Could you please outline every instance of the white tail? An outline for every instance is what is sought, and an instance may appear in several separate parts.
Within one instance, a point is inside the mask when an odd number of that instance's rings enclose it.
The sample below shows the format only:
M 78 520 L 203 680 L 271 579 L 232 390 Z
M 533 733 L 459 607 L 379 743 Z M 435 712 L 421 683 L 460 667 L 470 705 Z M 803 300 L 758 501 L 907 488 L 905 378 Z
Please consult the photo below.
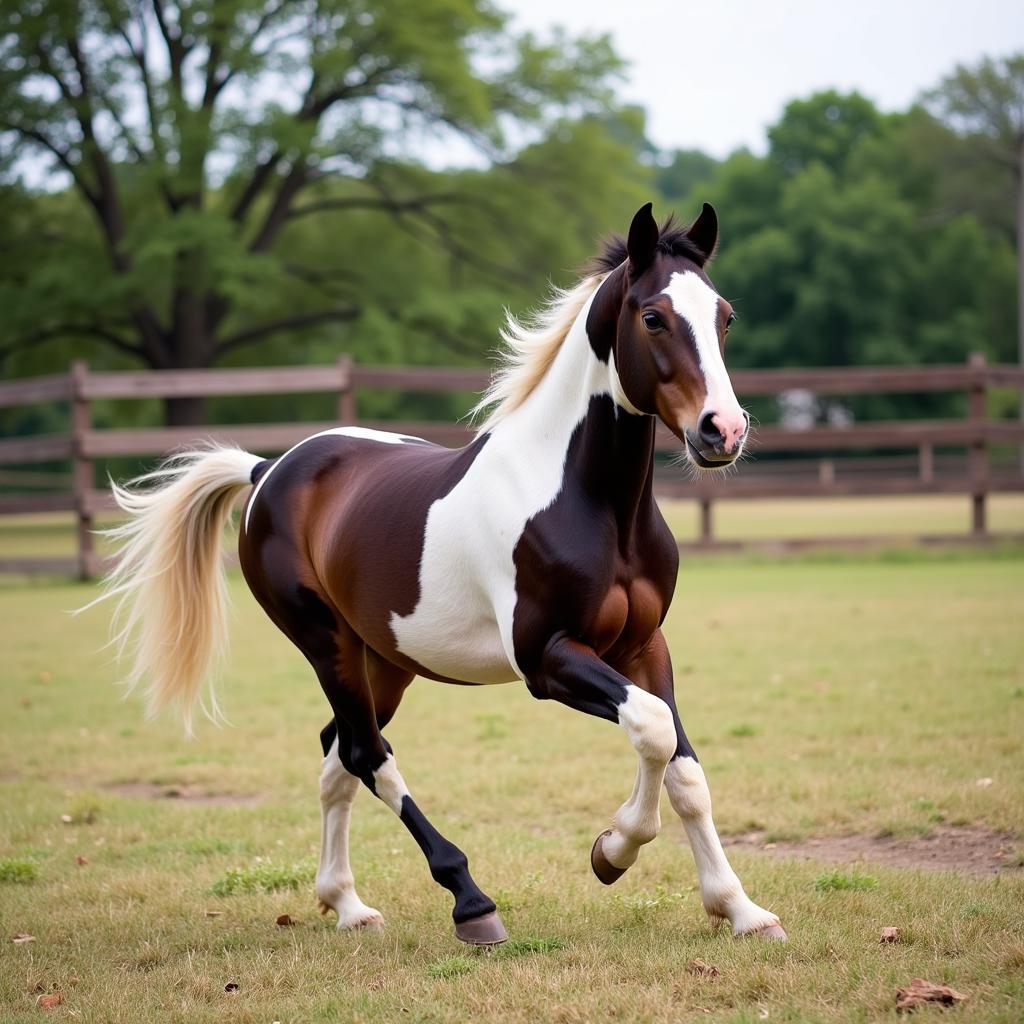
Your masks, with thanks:
M 193 709 L 204 681 L 211 680 L 208 714 L 214 721 L 221 717 L 212 684 L 212 674 L 227 644 L 227 596 L 221 556 L 222 534 L 238 495 L 250 485 L 253 468 L 263 459 L 237 448 L 211 445 L 172 456 L 155 471 L 133 481 L 125 488 L 112 483 L 114 498 L 130 519 L 105 532 L 117 545 L 117 566 L 106 576 L 104 593 L 88 606 L 112 597 L 117 599 L 111 635 L 120 657 L 129 651 L 132 663 L 126 681 L 130 688 L 145 681 L 150 715 L 175 704 L 191 734 Z

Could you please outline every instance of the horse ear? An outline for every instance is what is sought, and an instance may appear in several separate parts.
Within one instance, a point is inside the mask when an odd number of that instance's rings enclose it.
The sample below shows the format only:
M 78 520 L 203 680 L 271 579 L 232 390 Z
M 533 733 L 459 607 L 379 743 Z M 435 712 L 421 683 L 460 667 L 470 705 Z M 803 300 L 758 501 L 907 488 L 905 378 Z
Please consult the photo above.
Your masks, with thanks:
M 696 220 L 687 231 L 687 237 L 703 255 L 706 261 L 712 258 L 718 239 L 718 220 L 716 212 L 712 205 L 708 203 L 704 203 L 701 211 Z
M 637 276 L 645 271 L 653 261 L 659 236 L 659 229 L 652 212 L 652 203 L 649 202 L 638 210 L 633 219 L 628 233 L 627 246 L 631 275 Z

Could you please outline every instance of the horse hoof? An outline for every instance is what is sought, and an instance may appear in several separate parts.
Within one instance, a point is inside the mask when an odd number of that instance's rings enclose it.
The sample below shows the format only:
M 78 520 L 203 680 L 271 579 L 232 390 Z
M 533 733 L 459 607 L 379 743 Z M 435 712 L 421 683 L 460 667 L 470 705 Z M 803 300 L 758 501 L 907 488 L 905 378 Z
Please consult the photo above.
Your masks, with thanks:
M 788 941 L 788 935 L 780 924 L 770 924 L 755 932 L 751 933 L 752 936 L 771 941 L 778 941 L 783 942 Z
M 591 863 L 595 876 L 605 885 L 611 885 L 625 873 L 626 869 L 617 867 L 609 862 L 603 852 L 603 839 L 612 834 L 612 829 L 607 829 L 598 835 L 593 845 L 591 853 Z
M 508 934 L 496 910 L 484 915 L 461 922 L 457 922 L 455 926 L 456 937 L 466 943 L 479 946 L 492 946 L 501 944 L 507 941 Z

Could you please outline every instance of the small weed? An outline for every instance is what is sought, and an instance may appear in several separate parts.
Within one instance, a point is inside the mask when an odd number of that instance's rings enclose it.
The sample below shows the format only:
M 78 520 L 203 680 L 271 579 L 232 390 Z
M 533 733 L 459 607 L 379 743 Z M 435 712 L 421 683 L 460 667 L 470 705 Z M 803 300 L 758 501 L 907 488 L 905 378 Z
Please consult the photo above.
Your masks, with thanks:
M 99 798 L 92 794 L 85 793 L 78 796 L 67 810 L 68 824 L 80 824 L 91 825 L 98 821 L 102 808 L 102 804 Z
M 428 977 L 445 980 L 471 972 L 477 967 L 478 961 L 465 956 L 456 956 L 439 960 L 428 965 L 426 972 Z
M 1024 847 L 1012 852 L 1005 862 L 1006 865 L 1012 867 L 1024 867 Z
M 629 895 L 616 897 L 621 905 L 641 916 L 652 910 L 677 903 L 683 898 L 683 894 L 678 892 L 669 892 L 665 886 L 658 885 L 653 893 L 642 891 Z
M 257 892 L 270 893 L 287 889 L 296 889 L 313 881 L 315 871 L 311 861 L 290 866 L 278 865 L 268 862 L 261 862 L 246 868 L 233 868 L 228 870 L 223 877 L 212 885 L 210 891 L 213 895 L 224 896 Z
M 546 955 L 565 948 L 566 943 L 559 937 L 525 937 L 510 940 L 498 950 L 499 956 L 507 958 L 519 957 L 536 954 Z
M 505 716 L 501 714 L 480 714 L 476 716 L 476 720 L 481 726 L 481 730 L 476 738 L 483 741 L 498 740 L 508 735 L 505 726 Z
M 753 725 L 749 723 L 739 723 L 728 730 L 729 735 L 737 738 L 752 737 L 758 735 L 758 729 Z
M 38 875 L 38 870 L 36 864 L 29 860 L 18 858 L 1 858 L 0 863 L 0 883 L 6 883 L 27 884 L 35 881 Z
M 855 871 L 847 873 L 836 870 L 819 875 L 815 882 L 815 889 L 820 892 L 839 891 L 870 891 L 878 888 L 878 883 L 875 877 Z

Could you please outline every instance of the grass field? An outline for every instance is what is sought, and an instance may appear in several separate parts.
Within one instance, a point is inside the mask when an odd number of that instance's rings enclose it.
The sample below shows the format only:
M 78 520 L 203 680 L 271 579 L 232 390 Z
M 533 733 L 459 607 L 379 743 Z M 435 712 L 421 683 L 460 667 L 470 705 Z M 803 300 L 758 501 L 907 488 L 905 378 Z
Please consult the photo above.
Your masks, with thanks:
M 730 855 L 751 896 L 779 913 L 792 938 L 786 946 L 734 940 L 706 924 L 681 826 L 663 801 L 663 833 L 617 885 L 606 890 L 589 873 L 589 845 L 632 786 L 635 759 L 620 731 L 555 705 L 534 703 L 518 686 L 472 689 L 417 682 L 388 733 L 406 781 L 432 820 L 467 852 L 476 878 L 499 903 L 513 940 L 497 954 L 476 954 L 453 939 L 448 895 L 431 883 L 419 850 L 387 809 L 361 793 L 353 822 L 353 859 L 361 896 L 388 919 L 384 934 L 338 934 L 316 911 L 309 874 L 319 846 L 317 731 L 326 720 L 325 705 L 305 664 L 266 621 L 237 578 L 233 652 L 221 691 L 232 726 L 185 741 L 174 721 L 144 722 L 137 699 L 122 701 L 101 645 L 107 623 L 102 608 L 71 620 L 65 613 L 92 594 L 87 586 L 7 581 L 0 590 L 0 1020 L 304 1022 L 349 1021 L 862 1021 L 895 1019 L 894 988 L 918 976 L 950 985 L 970 997 L 949 1019 L 1018 1023 L 1024 1016 L 1024 872 L 1011 866 L 991 879 L 860 864 L 853 870 L 741 850 Z M 1017 862 L 1024 850 L 1024 557 L 1013 552 L 775 561 L 699 559 L 685 565 L 668 626 L 684 722 L 705 764 L 722 832 L 762 829 L 777 841 L 841 833 L 920 835 L 940 826 L 984 825 L 1013 832 Z M 260 878 L 286 885 L 277 891 L 214 894 Z M 64 1000 L 50 1012 L 36 1007 L 39 995 L 57 992 Z M 715 978 L 687 970 L 696 957 L 719 969 Z M 900 943 L 878 945 L 885 925 L 903 929 Z M 298 923 L 278 928 L 283 912 Z

